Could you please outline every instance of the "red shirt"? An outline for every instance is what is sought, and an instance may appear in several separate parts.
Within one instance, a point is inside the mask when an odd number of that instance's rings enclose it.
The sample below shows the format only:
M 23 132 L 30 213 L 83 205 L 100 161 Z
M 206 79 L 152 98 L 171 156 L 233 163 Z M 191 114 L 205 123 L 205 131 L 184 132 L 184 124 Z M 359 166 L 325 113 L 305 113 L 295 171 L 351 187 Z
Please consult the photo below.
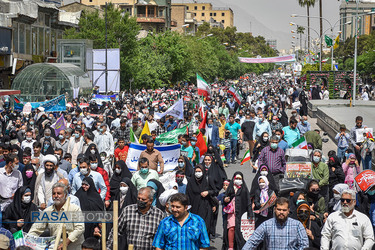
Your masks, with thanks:
M 114 153 L 116 160 L 118 157 L 118 160 L 124 160 L 122 161 L 126 162 L 127 154 L 128 154 L 129 146 L 126 145 L 122 150 L 119 147 L 115 149 Z
M 96 172 L 100 173 L 102 176 L 104 180 L 105 184 L 107 188 L 106 196 L 105 197 L 105 201 L 110 200 L 110 186 L 108 174 L 103 168 L 99 167 L 97 167 L 96 170 Z M 100 194 L 100 189 L 99 192 Z

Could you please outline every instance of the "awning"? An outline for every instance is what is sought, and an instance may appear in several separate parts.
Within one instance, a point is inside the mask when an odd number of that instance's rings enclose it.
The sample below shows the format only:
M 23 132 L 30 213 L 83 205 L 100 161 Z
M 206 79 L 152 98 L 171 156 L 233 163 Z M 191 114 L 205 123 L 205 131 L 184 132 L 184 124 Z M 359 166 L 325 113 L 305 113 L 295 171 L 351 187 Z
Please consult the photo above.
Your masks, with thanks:
M 21 91 L 19 90 L 0 90 L 0 96 L 11 95 L 16 95 L 21 94 Z

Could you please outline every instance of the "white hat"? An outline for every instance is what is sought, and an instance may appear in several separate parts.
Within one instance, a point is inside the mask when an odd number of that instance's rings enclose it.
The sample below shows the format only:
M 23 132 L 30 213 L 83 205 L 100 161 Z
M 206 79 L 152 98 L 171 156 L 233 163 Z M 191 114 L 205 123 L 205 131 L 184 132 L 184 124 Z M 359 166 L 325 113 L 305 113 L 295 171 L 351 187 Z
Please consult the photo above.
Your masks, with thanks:
M 43 107 L 37 107 L 39 108 L 36 108 L 42 112 L 46 111 L 45 110 L 45 108 Z
M 57 159 L 54 155 L 50 154 L 46 155 L 43 157 L 43 164 L 44 166 L 46 162 L 50 162 L 54 164 L 55 166 L 57 163 Z

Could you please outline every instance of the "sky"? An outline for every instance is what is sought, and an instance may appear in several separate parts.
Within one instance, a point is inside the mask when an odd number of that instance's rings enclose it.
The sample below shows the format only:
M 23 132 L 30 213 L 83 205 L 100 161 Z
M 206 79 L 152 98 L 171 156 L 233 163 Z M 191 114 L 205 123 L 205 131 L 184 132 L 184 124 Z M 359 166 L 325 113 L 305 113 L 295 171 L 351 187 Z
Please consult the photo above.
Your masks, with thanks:
M 234 23 L 238 31 L 243 32 L 252 32 L 254 36 L 262 35 L 267 39 L 277 39 L 277 50 L 290 49 L 292 38 L 291 30 L 296 28 L 294 26 L 290 26 L 289 23 L 293 22 L 297 24 L 307 26 L 307 18 L 300 17 L 296 18 L 291 18 L 290 15 L 293 14 L 306 15 L 306 8 L 300 7 L 297 0 L 199 0 L 196 2 L 208 2 L 212 3 L 214 7 L 230 7 L 234 12 Z M 343 0 L 323 0 L 323 17 L 327 19 L 333 26 L 339 18 L 339 6 Z M 310 16 L 319 16 L 319 2 L 317 0 L 314 8 L 310 9 Z M 319 18 L 311 18 L 311 28 L 312 28 L 319 32 Z M 173 0 L 173 3 L 183 3 L 192 2 L 192 0 Z M 323 22 L 323 31 L 330 27 L 327 22 Z M 318 38 L 314 31 L 310 31 L 313 38 Z

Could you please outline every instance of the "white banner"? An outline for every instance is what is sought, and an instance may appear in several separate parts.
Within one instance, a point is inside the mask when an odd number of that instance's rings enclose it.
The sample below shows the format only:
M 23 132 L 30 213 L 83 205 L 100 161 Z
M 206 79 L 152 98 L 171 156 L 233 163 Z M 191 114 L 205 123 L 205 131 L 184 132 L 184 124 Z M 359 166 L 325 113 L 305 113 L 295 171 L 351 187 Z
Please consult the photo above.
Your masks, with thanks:
M 164 161 L 164 172 L 169 171 L 170 171 L 176 168 L 178 159 L 180 155 L 181 144 L 173 144 L 173 145 L 159 146 L 155 146 L 154 148 L 160 151 Z M 145 150 L 146 149 L 146 145 L 131 143 L 129 147 L 126 163 L 130 171 L 136 171 L 138 166 L 138 163 L 141 152 Z
M 179 119 L 183 119 L 184 118 L 183 113 L 184 109 L 183 104 L 183 99 L 181 99 L 178 101 L 170 107 L 167 111 L 163 113 L 159 113 L 155 112 L 154 119 L 160 119 L 163 117 L 167 115 L 171 115 Z
M 356 129 L 356 142 L 359 143 L 364 141 L 364 137 L 363 134 L 369 132 L 372 134 L 373 134 L 373 128 L 358 128 L 360 129 Z

